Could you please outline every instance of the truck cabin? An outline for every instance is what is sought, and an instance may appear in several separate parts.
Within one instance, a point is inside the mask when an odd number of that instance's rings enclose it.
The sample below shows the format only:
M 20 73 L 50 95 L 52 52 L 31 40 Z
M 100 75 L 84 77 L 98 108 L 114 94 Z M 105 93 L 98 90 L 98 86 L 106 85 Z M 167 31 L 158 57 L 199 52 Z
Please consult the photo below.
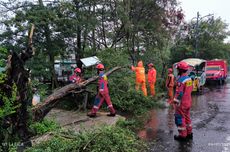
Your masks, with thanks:
M 67 59 L 69 60 L 55 60 L 55 70 L 57 77 L 58 81 L 61 85 L 65 85 L 71 82 L 69 80 L 70 76 L 74 74 L 74 70 L 77 66 L 76 62 L 75 60 L 71 60 Z M 82 72 L 84 76 L 84 79 L 88 79 L 87 78 L 92 76 L 93 75 L 88 75 L 88 72 L 89 71 L 92 71 L 92 68 L 96 66 L 97 64 L 101 62 L 96 56 L 92 56 L 92 57 L 81 58 L 80 61 L 82 64 Z M 88 69 L 89 70 L 87 71 L 86 69 Z
M 221 66 L 207 66 L 206 70 L 209 71 L 217 71 L 224 70 L 219 67 Z
M 193 81 L 194 85 L 193 83 L 193 91 L 198 91 L 202 90 L 202 86 L 205 84 L 206 80 L 206 68 L 207 64 L 206 60 L 199 59 L 195 58 L 190 58 L 182 60 L 183 61 L 187 63 L 188 63 L 189 67 L 189 70 L 187 72 L 188 76 L 190 76 Z M 176 62 L 173 66 L 173 70 L 174 74 L 177 78 L 178 75 L 178 72 L 176 68 L 175 68 L 177 64 Z
M 206 60 L 192 58 L 181 60 L 189 64 L 189 70 L 187 72 L 189 76 L 196 77 L 200 77 L 206 70 Z M 173 70 L 174 68 L 173 72 L 174 70 L 174 75 L 177 76 L 177 70 L 175 68 L 177 63 L 176 63 L 172 66 L 174 67 Z

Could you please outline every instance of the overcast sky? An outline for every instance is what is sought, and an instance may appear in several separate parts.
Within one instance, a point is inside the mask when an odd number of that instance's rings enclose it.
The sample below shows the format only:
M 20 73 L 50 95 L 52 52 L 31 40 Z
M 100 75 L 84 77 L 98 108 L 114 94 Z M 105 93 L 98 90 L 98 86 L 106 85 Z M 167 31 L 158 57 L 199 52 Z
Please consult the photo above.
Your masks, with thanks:
M 210 14 L 214 14 L 215 19 L 216 18 L 221 17 L 223 21 L 224 21 L 229 24 L 230 24 L 230 0 L 178 0 L 181 2 L 181 6 L 184 11 L 186 21 L 187 21 L 191 20 L 194 16 L 195 18 L 197 13 L 199 10 L 200 15 L 203 16 Z
M 181 6 L 184 11 L 185 15 L 185 19 L 186 21 L 190 21 L 193 17 L 196 17 L 197 13 L 198 11 L 200 15 L 203 16 L 210 14 L 214 14 L 215 19 L 216 18 L 221 17 L 221 19 L 225 22 L 230 25 L 230 0 L 178 0 L 181 2 Z M 230 42 L 230 37 L 229 37 L 224 41 L 226 42 Z M 230 30 L 230 26 L 228 26 L 229 31 Z

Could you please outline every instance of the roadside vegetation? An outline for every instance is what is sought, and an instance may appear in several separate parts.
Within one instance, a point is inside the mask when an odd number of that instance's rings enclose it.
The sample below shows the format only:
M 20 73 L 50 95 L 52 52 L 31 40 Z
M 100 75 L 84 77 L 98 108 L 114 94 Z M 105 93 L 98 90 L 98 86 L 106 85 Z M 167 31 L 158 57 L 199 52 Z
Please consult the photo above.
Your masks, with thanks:
M 43 150 L 48 151 L 104 151 L 121 151 L 121 152 L 125 151 L 129 152 L 138 151 L 146 151 L 147 145 L 143 141 L 139 140 L 135 133 L 139 129 L 143 126 L 143 123 L 146 118 L 146 112 L 152 108 L 156 108 L 163 107 L 163 102 L 158 101 L 162 96 L 150 97 L 144 97 L 141 91 L 136 92 L 134 84 L 135 80 L 134 73 L 130 69 L 130 61 L 126 58 L 125 54 L 119 53 L 113 54 L 114 51 L 110 50 L 103 51 L 101 56 L 99 55 L 100 58 L 106 66 L 109 69 L 115 66 L 122 66 L 125 68 L 120 71 L 113 74 L 109 77 L 109 85 L 111 98 L 114 105 L 117 111 L 126 115 L 129 117 L 127 121 L 121 120 L 114 126 L 108 126 L 97 129 L 93 131 L 86 131 L 78 133 L 74 133 L 64 132 L 51 122 L 47 122 L 47 120 L 41 123 L 37 123 L 32 125 L 37 134 L 45 133 L 46 131 L 50 131 L 54 134 L 53 138 L 28 150 L 28 152 L 33 151 L 38 152 Z M 65 109 L 70 109 L 77 106 L 72 103 Z M 115 60 L 111 61 L 107 60 L 109 55 L 113 56 Z M 95 85 L 93 85 L 88 88 L 95 91 Z M 90 102 L 93 103 L 95 97 L 92 97 Z M 92 73 L 87 73 L 91 75 L 96 72 L 91 70 Z M 65 104 L 63 102 L 61 105 Z
M 92 0 L 48 1 L 38 0 L 38 2 L 16 0 L 13 4 L 11 0 L 6 0 L 0 3 L 2 7 L 2 13 L 0 25 L 4 29 L 0 34 L 0 117 L 0 147 L 7 151 L 12 147 L 13 152 L 15 149 L 15 143 L 25 140 L 21 135 L 16 117 L 12 117 L 12 115 L 20 116 L 21 111 L 31 113 L 32 88 L 38 88 L 42 101 L 49 95 L 57 89 L 63 86 L 63 83 L 59 83 L 55 70 L 55 60 L 66 60 L 71 56 L 75 56 L 75 61 L 78 67 L 83 68 L 80 59 L 85 57 L 96 56 L 100 59 L 105 66 L 107 71 L 117 66 L 121 66 L 123 68 L 109 76 L 109 86 L 111 98 L 116 110 L 131 117 L 126 121 L 121 121 L 115 126 L 106 126 L 101 129 L 90 132 L 75 133 L 63 131 L 61 127 L 54 122 L 46 119 L 40 122 L 33 122 L 30 116 L 23 118 L 26 122 L 25 127 L 29 128 L 27 135 L 41 135 L 47 132 L 53 132 L 55 135 L 52 139 L 27 150 L 31 151 L 93 151 L 97 152 L 102 151 L 145 151 L 146 145 L 137 138 L 135 133 L 143 121 L 146 117 L 146 112 L 150 109 L 164 107 L 160 101 L 165 95 L 165 82 L 167 70 L 172 64 L 186 58 L 195 57 L 206 59 L 220 58 L 230 61 L 230 44 L 223 41 L 230 35 L 227 29 L 227 24 L 220 18 L 215 17 L 211 20 L 202 20 L 199 24 L 199 31 L 196 31 L 194 22 L 185 22 L 184 17 L 183 10 L 179 9 L 179 2 L 176 0 L 158 0 L 154 1 L 148 0 L 125 0 L 121 1 L 113 0 L 109 1 L 97 0 L 99 1 Z M 12 76 L 6 71 L 6 62 L 9 61 L 8 55 L 12 55 L 12 52 L 18 53 L 27 46 L 28 36 L 27 34 L 32 24 L 36 25 L 33 38 L 33 44 L 36 49 L 32 59 L 25 63 L 25 67 L 31 80 L 26 87 L 29 91 L 26 95 L 26 100 L 29 104 L 22 108 L 20 95 L 15 81 L 11 83 Z M 156 97 L 144 97 L 141 92 L 135 90 L 135 75 L 131 70 L 131 65 L 136 65 L 138 60 L 142 60 L 147 73 L 147 64 L 152 62 L 157 71 Z M 93 104 L 94 97 L 96 93 L 96 84 L 91 84 L 87 87 L 92 93 L 89 99 L 89 105 Z M 71 110 L 76 103 L 64 101 L 72 98 L 65 98 L 58 106 Z M 93 68 L 85 68 L 84 78 L 86 79 L 96 75 L 96 70 Z M 200 44 L 196 47 L 197 40 Z M 195 36 L 195 32 L 200 32 Z
M 70 132 L 66 132 L 56 133 L 54 138 L 41 144 L 27 150 L 25 151 L 28 152 L 41 152 L 45 151 L 50 152 L 56 151 L 57 152 L 66 151 L 93 152 L 91 151 L 100 152 L 98 151 L 105 152 L 111 151 L 122 152 L 134 152 L 143 151 L 147 147 L 146 146 L 142 141 L 138 140 L 135 134 L 129 130 L 118 126 L 105 126 L 100 129 L 92 131 L 78 133 Z

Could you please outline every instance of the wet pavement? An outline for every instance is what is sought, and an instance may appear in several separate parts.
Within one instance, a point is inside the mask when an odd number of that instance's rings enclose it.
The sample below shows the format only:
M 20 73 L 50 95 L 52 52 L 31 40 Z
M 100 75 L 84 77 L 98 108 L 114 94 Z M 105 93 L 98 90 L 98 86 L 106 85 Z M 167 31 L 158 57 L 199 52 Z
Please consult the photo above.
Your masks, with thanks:
M 147 122 L 143 130 L 139 131 L 139 137 L 149 141 L 150 145 L 149 152 L 230 152 L 230 83 L 220 86 L 208 86 L 205 90 L 203 95 L 193 95 L 193 103 L 191 112 L 193 128 L 193 132 L 194 140 L 186 142 L 182 142 L 174 141 L 173 136 L 178 133 L 176 127 L 174 123 L 174 112 L 173 108 L 169 108 L 154 110 L 150 112 L 150 117 Z

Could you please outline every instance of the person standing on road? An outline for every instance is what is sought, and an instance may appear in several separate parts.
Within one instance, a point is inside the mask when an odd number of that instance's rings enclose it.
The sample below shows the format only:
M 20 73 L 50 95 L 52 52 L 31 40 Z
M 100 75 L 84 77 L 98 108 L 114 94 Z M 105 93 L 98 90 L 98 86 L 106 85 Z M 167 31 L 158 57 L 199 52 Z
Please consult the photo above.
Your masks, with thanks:
M 154 67 L 153 68 L 153 63 L 149 63 L 148 66 L 149 70 L 148 68 L 148 81 L 150 89 L 150 92 L 151 96 L 155 96 L 155 89 L 156 77 L 157 73 Z
M 104 101 L 105 100 L 108 107 L 110 111 L 110 113 L 106 115 L 109 116 L 115 116 L 116 114 L 115 109 L 114 109 L 109 95 L 108 82 L 107 76 L 104 73 L 104 65 L 102 64 L 98 64 L 96 67 L 97 71 L 99 75 L 98 85 L 99 85 L 98 89 L 98 93 L 95 99 L 93 108 L 92 108 L 90 113 L 87 114 L 87 116 L 92 117 L 96 117 L 96 114 L 97 112 L 100 108 Z
M 173 70 L 174 69 L 170 68 L 168 70 L 168 75 L 166 81 L 166 87 L 168 91 L 168 96 L 169 98 L 167 102 L 168 104 L 172 104 L 174 95 L 173 96 L 174 88 L 174 79 Z
M 137 67 L 132 66 L 131 68 L 133 72 L 134 70 L 136 74 L 136 84 L 135 89 L 138 90 L 139 90 L 140 86 L 141 86 L 142 91 L 145 97 L 146 96 L 147 96 L 146 82 L 145 75 L 145 69 L 143 65 L 143 62 L 141 61 L 139 61 L 137 65 Z
M 175 122 L 177 126 L 179 134 L 174 136 L 174 139 L 180 141 L 184 141 L 188 139 L 192 139 L 193 137 L 191 121 L 190 116 L 190 110 L 192 102 L 191 93 L 192 93 L 193 85 L 192 80 L 186 73 L 189 68 L 188 64 L 185 62 L 182 61 L 177 64 L 178 74 L 179 76 L 176 85 L 176 91 L 175 95 L 174 100 L 173 100 L 176 106 L 175 113 Z

